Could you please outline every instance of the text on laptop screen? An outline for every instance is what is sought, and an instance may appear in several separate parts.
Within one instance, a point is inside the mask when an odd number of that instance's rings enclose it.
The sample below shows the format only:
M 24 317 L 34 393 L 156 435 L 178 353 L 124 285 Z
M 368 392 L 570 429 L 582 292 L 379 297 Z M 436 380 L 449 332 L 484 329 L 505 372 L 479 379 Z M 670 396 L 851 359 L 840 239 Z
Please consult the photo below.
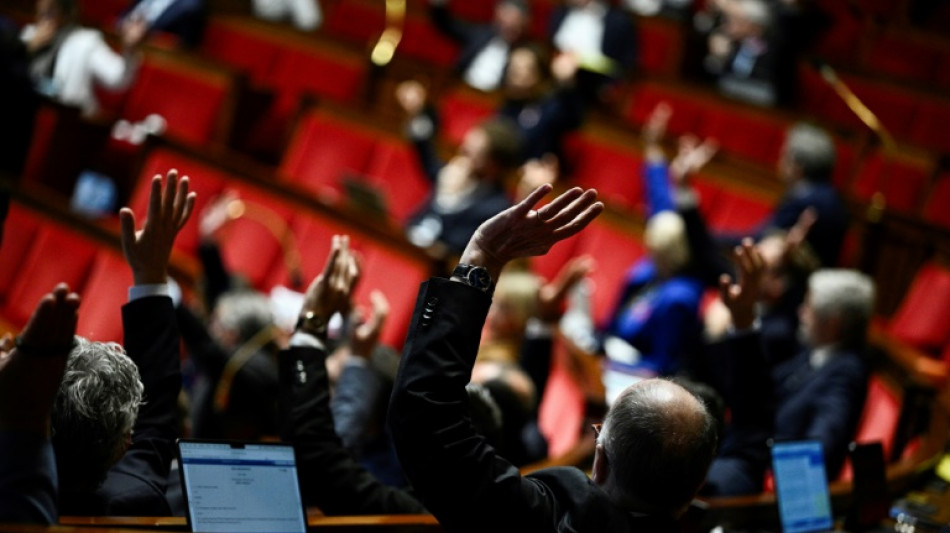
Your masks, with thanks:
M 213 443 L 179 441 L 182 470 L 192 530 L 201 532 L 264 533 L 302 533 L 306 531 L 306 522 L 299 490 L 293 448 L 285 445 L 272 445 Z
M 773 471 L 782 524 L 784 533 L 798 533 L 831 530 L 833 522 L 821 443 L 816 441 L 777 443 L 772 447 Z

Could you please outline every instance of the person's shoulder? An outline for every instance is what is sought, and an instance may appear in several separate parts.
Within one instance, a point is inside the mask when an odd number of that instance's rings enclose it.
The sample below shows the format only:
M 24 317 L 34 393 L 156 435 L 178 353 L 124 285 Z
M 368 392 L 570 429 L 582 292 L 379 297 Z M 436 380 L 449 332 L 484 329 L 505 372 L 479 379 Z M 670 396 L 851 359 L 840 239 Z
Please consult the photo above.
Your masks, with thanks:
M 665 298 L 671 302 L 686 305 L 698 305 L 701 299 L 703 291 L 702 283 L 693 278 L 685 276 L 678 276 L 668 280 L 664 285 L 662 291 Z

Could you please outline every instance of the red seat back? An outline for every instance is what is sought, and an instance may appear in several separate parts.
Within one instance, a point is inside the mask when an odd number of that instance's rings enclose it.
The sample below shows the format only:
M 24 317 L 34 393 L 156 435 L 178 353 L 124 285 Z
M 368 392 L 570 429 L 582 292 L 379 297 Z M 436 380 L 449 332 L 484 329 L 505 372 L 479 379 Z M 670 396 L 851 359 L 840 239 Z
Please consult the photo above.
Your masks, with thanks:
M 456 43 L 440 33 L 425 17 L 407 16 L 405 23 L 403 38 L 396 53 L 407 57 L 420 60 L 445 69 L 453 65 L 459 53 L 459 47 Z
M 659 17 L 649 17 L 640 19 L 637 38 L 639 47 L 638 54 L 638 67 L 645 73 L 651 75 L 672 78 L 679 74 L 685 40 L 685 36 L 682 27 L 678 24 Z
M 935 264 L 929 263 L 923 266 L 917 274 L 887 328 L 888 332 L 900 340 L 920 349 L 931 350 L 940 350 L 950 339 L 950 271 Z
M 208 23 L 201 46 L 202 53 L 216 60 L 245 72 L 254 83 L 264 83 L 280 52 L 278 44 L 250 28 L 243 25 L 238 21 L 213 17 Z
M 83 303 L 81 305 L 77 327 L 77 334 L 95 341 L 123 343 L 123 329 L 121 308 L 128 300 L 128 289 L 133 283 L 132 272 L 119 251 L 108 249 L 101 249 L 97 253 L 87 282 L 82 292 Z
M 442 125 L 441 136 L 452 144 L 459 144 L 469 130 L 494 115 L 494 105 L 486 99 L 478 98 L 473 95 L 459 92 L 446 94 L 439 102 Z
M 390 215 L 402 224 L 407 220 L 430 194 L 432 186 L 422 169 L 416 153 L 413 148 L 404 142 L 380 138 L 377 143 L 365 172 L 370 178 L 370 183 L 378 188 L 383 195 Z
M 916 162 L 900 158 L 886 156 L 879 153 L 874 153 L 866 158 L 859 170 L 851 190 L 853 197 L 868 203 L 876 192 L 882 192 L 885 196 L 888 208 L 907 213 L 915 213 L 918 207 L 932 170 Z
M 642 210 L 644 197 L 643 176 L 643 161 L 638 153 L 600 142 L 588 137 L 581 136 L 572 139 L 569 148 L 569 157 L 574 173 L 573 177 L 576 184 L 586 188 L 596 188 L 601 199 L 611 206 L 629 210 Z
M 38 215 L 18 205 L 11 205 L 9 213 L 3 227 L 3 240 L 0 246 L 0 295 L 0 302 L 5 300 L 11 287 L 24 272 L 22 268 L 25 259 L 33 246 L 41 223 Z
M 138 122 L 150 114 L 158 114 L 167 121 L 167 134 L 191 143 L 203 144 L 215 139 L 221 114 L 226 112 L 225 106 L 233 88 L 233 80 L 228 75 L 203 69 L 157 54 L 149 54 L 142 65 L 137 78 L 128 95 L 122 114 L 125 119 Z
M 595 259 L 596 265 L 590 277 L 593 283 L 592 306 L 595 323 L 602 324 L 607 320 L 615 305 L 624 284 L 626 273 L 633 264 L 645 255 L 645 249 L 639 239 L 606 223 L 595 221 L 581 233 L 581 237 L 575 249 L 575 255 L 589 254 Z
M 931 190 L 924 208 L 924 218 L 930 222 L 940 225 L 946 228 L 950 228 L 950 209 L 946 208 L 950 205 L 950 172 L 944 172 L 936 180 Z
M 234 190 L 245 204 L 245 215 L 228 223 L 221 231 L 219 238 L 222 260 L 229 271 L 246 279 L 251 286 L 263 291 L 270 290 L 269 280 L 276 263 L 283 262 L 283 249 L 281 243 L 285 228 L 289 228 L 293 212 L 291 207 L 270 196 L 251 188 L 229 185 L 229 189 Z
M 709 226 L 713 229 L 720 232 L 750 232 L 757 228 L 769 215 L 773 211 L 772 202 L 766 198 L 727 189 L 721 189 L 717 195 L 714 203 L 709 207 L 710 213 L 707 219 Z

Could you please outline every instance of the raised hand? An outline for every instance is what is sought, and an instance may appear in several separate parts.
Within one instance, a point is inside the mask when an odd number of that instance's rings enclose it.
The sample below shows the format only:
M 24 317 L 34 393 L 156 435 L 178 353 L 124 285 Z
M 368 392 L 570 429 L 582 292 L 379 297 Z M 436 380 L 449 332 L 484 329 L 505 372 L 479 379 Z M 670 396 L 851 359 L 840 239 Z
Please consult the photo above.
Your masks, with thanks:
M 174 240 L 191 215 L 194 207 L 196 196 L 194 192 L 189 193 L 189 177 L 178 178 L 177 170 L 169 170 L 163 187 L 161 175 L 156 175 L 152 180 L 150 197 L 146 218 L 142 229 L 136 232 L 135 214 L 127 207 L 120 210 L 121 234 L 122 245 L 124 254 L 133 274 L 133 278 L 136 285 L 165 283 L 167 279 L 167 268 Z
M 708 163 L 718 151 L 719 147 L 718 140 L 711 138 L 704 139 L 701 143 L 698 138 L 692 135 L 683 135 L 678 142 L 678 152 L 676 156 L 671 162 L 669 167 L 671 177 L 675 185 L 680 186 L 684 185 L 688 176 L 698 171 Z
M 581 280 L 594 269 L 595 261 L 590 255 L 584 255 L 570 260 L 558 273 L 554 280 L 543 285 L 538 292 L 538 305 L 537 316 L 543 321 L 550 323 L 557 321 L 561 316 L 564 300 L 569 291 Z
M 370 295 L 372 310 L 369 317 L 354 329 L 350 344 L 352 355 L 366 358 L 370 358 L 378 343 L 385 322 L 390 312 L 390 304 L 382 292 L 375 290 Z
M 794 225 L 787 232 L 783 254 L 788 257 L 796 253 L 801 246 L 805 242 L 810 231 L 818 219 L 818 214 L 814 207 L 809 207 L 802 212 Z
M 750 329 L 756 320 L 756 304 L 759 298 L 759 289 L 763 272 L 765 268 L 765 262 L 755 246 L 751 238 L 745 238 L 741 245 L 736 247 L 733 253 L 733 259 L 738 268 L 738 283 L 733 283 L 728 275 L 723 274 L 720 279 L 720 290 L 722 302 L 729 310 L 732 316 L 733 326 L 738 330 Z
M 400 83 L 397 87 L 395 95 L 397 101 L 406 113 L 412 116 L 418 115 L 425 106 L 427 99 L 427 91 L 421 83 L 415 80 L 411 80 Z
M 331 251 L 323 272 L 316 277 L 306 291 L 301 316 L 310 323 L 309 332 L 321 337 L 326 335 L 326 327 L 332 315 L 338 312 L 345 313 L 349 308 L 352 294 L 360 275 L 360 268 L 356 258 L 349 248 L 349 237 L 336 235 L 332 238 Z
M 597 200 L 597 192 L 593 189 L 584 190 L 578 187 L 566 191 L 545 206 L 535 209 L 537 205 L 553 188 L 549 185 L 542 185 L 529 194 L 524 200 L 494 216 L 479 227 L 470 240 L 461 258 L 462 263 L 486 267 L 493 279 L 497 280 L 504 265 L 514 259 L 545 254 L 556 243 L 578 233 L 603 211 L 604 205 Z
M 666 133 L 667 126 L 673 112 L 673 108 L 665 101 L 657 104 L 651 112 L 641 131 L 641 136 L 645 145 L 648 147 L 658 145 Z
M 61 283 L 41 299 L 24 329 L 14 343 L 8 338 L 4 338 L 0 346 L 4 353 L 0 359 L 0 429 L 13 429 L 46 436 L 49 426 L 49 414 L 55 394 L 61 380 L 67 357 L 73 346 L 80 298 L 77 294 L 71 292 L 66 284 Z

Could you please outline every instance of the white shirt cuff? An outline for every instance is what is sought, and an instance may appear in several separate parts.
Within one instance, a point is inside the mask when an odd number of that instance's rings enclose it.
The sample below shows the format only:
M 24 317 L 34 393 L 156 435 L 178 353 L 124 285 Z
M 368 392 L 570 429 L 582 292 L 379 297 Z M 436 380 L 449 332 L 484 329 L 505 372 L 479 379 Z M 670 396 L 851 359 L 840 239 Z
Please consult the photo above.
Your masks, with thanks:
M 131 302 L 142 298 L 154 296 L 171 296 L 171 294 L 168 283 L 161 283 L 159 284 L 153 284 L 135 285 L 128 288 L 128 301 Z
M 325 346 L 323 342 L 313 335 L 300 331 L 295 331 L 291 337 L 289 343 L 291 347 L 305 347 L 314 348 L 320 350 L 325 350 Z

